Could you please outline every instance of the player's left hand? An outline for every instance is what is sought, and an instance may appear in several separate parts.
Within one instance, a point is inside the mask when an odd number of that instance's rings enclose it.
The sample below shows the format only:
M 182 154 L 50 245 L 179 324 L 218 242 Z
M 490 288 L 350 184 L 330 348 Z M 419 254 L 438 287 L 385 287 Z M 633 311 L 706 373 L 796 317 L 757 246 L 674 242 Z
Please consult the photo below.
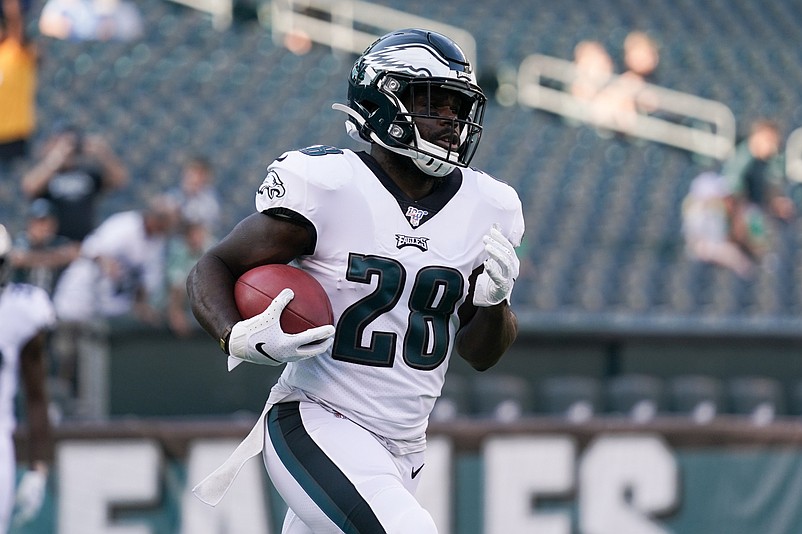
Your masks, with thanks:
M 44 501 L 47 477 L 46 471 L 36 469 L 25 472 L 19 483 L 15 498 L 15 508 L 14 523 L 19 526 L 26 523 L 35 517 L 39 512 Z
M 477 278 L 473 298 L 473 305 L 480 307 L 494 306 L 506 300 L 508 303 L 515 280 L 519 276 L 520 263 L 512 243 L 500 232 L 498 224 L 494 224 L 487 235 L 482 238 L 489 256 L 484 262 L 484 270 Z

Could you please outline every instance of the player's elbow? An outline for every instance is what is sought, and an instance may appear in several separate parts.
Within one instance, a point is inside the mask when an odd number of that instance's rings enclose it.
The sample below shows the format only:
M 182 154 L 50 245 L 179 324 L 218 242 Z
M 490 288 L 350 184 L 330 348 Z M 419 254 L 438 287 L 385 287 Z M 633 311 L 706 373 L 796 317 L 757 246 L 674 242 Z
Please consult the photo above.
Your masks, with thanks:
M 487 347 L 479 347 L 472 344 L 471 343 L 458 343 L 457 351 L 461 358 L 467 362 L 474 370 L 481 372 L 486 371 L 494 366 L 500 359 L 503 354 L 503 350 L 488 349 Z
M 463 357 L 471 366 L 475 370 L 479 372 L 483 372 L 488 370 L 494 366 L 500 359 L 501 355 L 500 354 L 496 356 L 490 355 L 491 356 L 485 355 L 484 357 L 472 359 L 467 357 Z

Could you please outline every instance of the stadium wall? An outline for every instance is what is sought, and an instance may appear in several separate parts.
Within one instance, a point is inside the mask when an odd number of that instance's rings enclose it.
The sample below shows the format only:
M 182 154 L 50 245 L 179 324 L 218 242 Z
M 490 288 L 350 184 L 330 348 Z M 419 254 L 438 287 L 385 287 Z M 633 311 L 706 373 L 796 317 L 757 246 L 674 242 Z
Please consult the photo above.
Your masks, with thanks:
M 628 332 L 556 329 L 552 331 L 524 331 L 499 364 L 485 374 L 512 374 L 526 377 L 535 389 L 542 378 L 555 375 L 579 374 L 603 378 L 623 373 L 645 373 L 662 378 L 691 373 L 704 374 L 724 379 L 746 375 L 758 375 L 778 379 L 789 393 L 802 378 L 797 372 L 799 356 L 802 352 L 802 340 L 794 337 L 766 336 L 754 332 L 743 335 L 722 334 L 711 330 L 710 334 Z M 263 366 L 241 367 L 231 373 L 226 372 L 225 361 L 213 340 L 200 330 L 188 338 L 176 338 L 168 332 L 130 323 L 112 328 L 111 347 L 111 410 L 114 417 L 189 416 L 223 415 L 237 412 L 258 413 L 281 369 Z M 481 376 L 459 358 L 454 357 L 448 373 L 470 379 Z
M 802 532 L 802 419 L 787 416 L 758 427 L 745 418 L 722 416 L 703 426 L 684 418 L 661 416 L 643 425 L 615 415 L 600 417 L 578 425 L 553 417 L 535 414 L 509 423 L 473 418 L 431 423 L 427 468 L 419 494 L 444 533 L 483 534 L 536 532 L 549 534 L 658 533 L 690 534 L 720 532 L 731 534 Z M 34 523 L 11 534 L 128 532 L 146 534 L 278 533 L 285 506 L 268 481 L 258 458 L 251 460 L 222 503 L 212 509 L 191 496 L 190 489 L 228 455 L 253 424 L 279 369 L 252 366 L 229 373 L 215 343 L 201 332 L 187 339 L 131 326 L 112 330 L 112 420 L 104 423 L 66 422 L 56 427 L 56 458 L 43 515 Z M 611 372 L 646 371 L 665 376 L 689 370 L 701 370 L 726 376 L 745 372 L 787 376 L 801 347 L 793 340 L 597 335 L 552 335 L 525 333 L 493 372 L 516 373 L 536 380 L 547 375 L 575 372 L 608 376 Z M 476 375 L 457 359 L 448 373 Z
M 505 424 L 474 420 L 432 425 L 429 450 L 419 497 L 445 534 L 603 533 L 752 534 L 758 532 L 789 533 L 802 531 L 802 484 L 802 426 L 798 423 L 771 424 L 758 429 L 743 422 L 723 420 L 700 428 L 665 420 L 639 426 L 615 419 L 578 426 L 541 418 Z M 105 425 L 71 424 L 59 427 L 55 467 L 43 514 L 25 528 L 12 529 L 12 534 L 54 533 L 87 534 L 114 532 L 165 534 L 278 533 L 285 507 L 266 478 L 258 457 L 249 461 L 221 503 L 213 508 L 192 497 L 190 488 L 220 464 L 247 432 L 253 420 L 119 420 Z

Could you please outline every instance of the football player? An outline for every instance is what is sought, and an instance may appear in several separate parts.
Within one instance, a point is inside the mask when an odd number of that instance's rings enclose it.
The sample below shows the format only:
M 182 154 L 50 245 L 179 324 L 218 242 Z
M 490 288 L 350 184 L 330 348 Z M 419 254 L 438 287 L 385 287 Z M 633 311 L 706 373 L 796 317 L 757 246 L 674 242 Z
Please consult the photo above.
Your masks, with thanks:
M 256 210 L 199 260 L 188 280 L 188 291 L 196 318 L 229 356 L 229 369 L 242 361 L 270 365 L 287 362 L 282 375 L 272 390 L 260 421 L 227 462 L 195 488 L 195 494 L 210 505 L 218 502 L 244 461 L 261 451 L 268 474 L 289 507 L 283 533 L 434 533 L 437 526 L 413 496 L 424 461 L 428 418 L 442 387 L 453 350 L 481 372 L 495 364 L 517 336 L 517 321 L 508 301 L 520 266 L 514 250 L 525 231 L 521 203 L 513 188 L 468 165 L 479 144 L 486 99 L 462 50 L 449 37 L 427 30 L 407 29 L 382 36 L 358 58 L 350 73 L 347 105 L 334 104 L 333 108 L 346 113 L 348 135 L 370 145 L 369 153 L 320 145 L 284 153 L 268 166 L 267 175 L 256 195 Z M 242 321 L 232 296 L 236 277 L 257 265 L 293 262 L 314 275 L 328 292 L 336 323 L 292 335 L 282 332 L 277 319 L 294 294 L 285 289 L 261 315 Z
M 45 340 L 46 333 L 55 323 L 55 312 L 46 290 L 27 284 L 9 284 L 11 240 L 5 226 L 0 225 L 0 532 L 8 532 L 13 512 L 15 525 L 23 524 L 37 515 L 44 500 L 50 452 L 50 430 L 47 410 Z M 15 426 L 15 397 L 18 390 L 19 376 L 22 380 L 26 395 L 26 412 L 29 448 L 29 468 L 23 476 L 15 493 L 16 460 L 13 441 Z

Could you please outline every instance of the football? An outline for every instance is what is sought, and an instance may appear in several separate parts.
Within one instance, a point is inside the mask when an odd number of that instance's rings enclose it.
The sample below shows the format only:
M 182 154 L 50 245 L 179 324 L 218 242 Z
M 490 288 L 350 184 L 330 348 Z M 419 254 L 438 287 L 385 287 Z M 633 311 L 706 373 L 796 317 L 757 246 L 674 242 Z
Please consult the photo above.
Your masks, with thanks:
M 286 288 L 291 288 L 295 295 L 281 315 L 280 324 L 284 332 L 294 334 L 314 327 L 333 324 L 333 314 L 330 300 L 324 289 L 314 277 L 299 268 L 282 264 L 272 264 L 257 267 L 246 272 L 237 280 L 234 290 L 235 302 L 243 319 L 248 319 L 264 311 L 281 291 Z

